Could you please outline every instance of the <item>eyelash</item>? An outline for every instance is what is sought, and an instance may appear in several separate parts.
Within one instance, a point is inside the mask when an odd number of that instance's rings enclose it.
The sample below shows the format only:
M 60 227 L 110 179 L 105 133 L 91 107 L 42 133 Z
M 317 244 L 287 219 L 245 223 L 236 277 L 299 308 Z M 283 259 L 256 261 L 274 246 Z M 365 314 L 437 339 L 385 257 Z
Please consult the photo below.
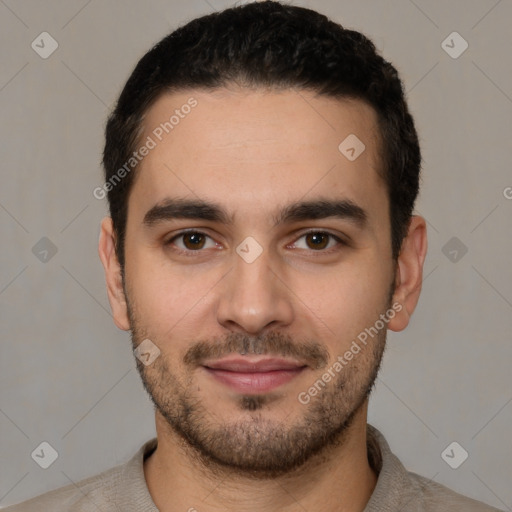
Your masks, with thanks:
M 317 230 L 310 230 L 301 234 L 298 238 L 294 240 L 294 244 L 302 238 L 310 234 L 321 234 L 326 235 L 337 242 L 337 245 L 328 249 L 320 249 L 318 250 L 310 249 L 309 252 L 323 254 L 329 254 L 340 249 L 340 246 L 344 247 L 348 246 L 348 243 L 339 237 L 327 231 Z M 193 229 L 189 229 L 181 232 L 175 235 L 164 244 L 167 246 L 171 246 L 175 240 L 188 234 L 197 234 L 202 235 L 213 240 L 209 235 L 201 231 Z M 186 250 L 174 247 L 173 250 L 178 253 L 183 255 L 192 257 L 196 255 L 195 253 L 199 254 L 205 251 L 201 249 L 195 250 Z

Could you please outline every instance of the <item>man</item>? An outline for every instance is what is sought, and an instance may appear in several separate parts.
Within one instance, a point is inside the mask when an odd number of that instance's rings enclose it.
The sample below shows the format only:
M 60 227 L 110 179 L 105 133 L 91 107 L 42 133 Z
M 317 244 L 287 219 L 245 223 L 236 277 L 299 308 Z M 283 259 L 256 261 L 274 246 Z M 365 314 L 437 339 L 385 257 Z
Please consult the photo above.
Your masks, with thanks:
M 108 294 L 116 326 L 131 332 L 138 369 L 155 408 L 157 438 L 147 442 L 128 463 L 6 510 L 16 511 L 264 511 L 477 511 L 496 510 L 405 470 L 379 431 L 367 424 L 368 401 L 384 352 L 387 328 L 398 332 L 406 327 L 419 299 L 427 244 L 425 219 L 411 214 L 417 197 L 421 156 L 416 133 L 395 68 L 376 53 L 373 43 L 359 33 L 345 29 L 313 11 L 269 1 L 246 5 L 196 19 L 165 38 L 141 59 L 128 81 L 107 124 L 104 157 L 106 182 L 94 194 L 108 194 L 111 216 L 102 222 L 99 251 L 106 275 Z

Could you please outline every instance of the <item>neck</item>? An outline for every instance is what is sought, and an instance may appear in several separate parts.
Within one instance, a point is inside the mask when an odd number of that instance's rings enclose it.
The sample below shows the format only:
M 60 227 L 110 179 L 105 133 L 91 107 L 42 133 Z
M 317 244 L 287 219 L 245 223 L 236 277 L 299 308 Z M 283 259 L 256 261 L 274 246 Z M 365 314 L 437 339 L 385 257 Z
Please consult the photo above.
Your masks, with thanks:
M 171 431 L 165 419 L 156 411 L 157 448 L 144 463 L 144 472 L 149 491 L 158 509 L 162 512 L 171 512 L 187 510 L 204 512 L 217 511 L 269 512 L 277 510 L 288 512 L 297 512 L 305 510 L 322 510 L 326 512 L 362 512 L 376 484 L 377 476 L 368 461 L 366 441 L 367 401 L 355 415 L 353 421 L 341 439 L 310 459 L 302 466 L 293 472 L 271 479 L 255 479 L 224 469 L 217 471 L 201 464 L 181 438 Z

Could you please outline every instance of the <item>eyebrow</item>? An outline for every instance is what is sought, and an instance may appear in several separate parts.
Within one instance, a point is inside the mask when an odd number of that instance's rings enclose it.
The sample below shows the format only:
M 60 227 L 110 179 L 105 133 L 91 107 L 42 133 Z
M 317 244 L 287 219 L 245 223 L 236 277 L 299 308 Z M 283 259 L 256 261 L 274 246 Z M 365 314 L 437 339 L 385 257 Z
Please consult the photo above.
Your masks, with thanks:
M 289 204 L 280 211 L 273 219 L 275 226 L 282 224 L 310 220 L 314 220 L 335 217 L 340 219 L 347 220 L 361 228 L 366 227 L 368 220 L 368 216 L 365 210 L 349 199 L 334 200 L 330 199 L 320 199 L 309 201 L 301 201 Z M 150 227 L 163 222 L 175 219 L 203 220 L 228 224 L 233 224 L 233 216 L 228 214 L 221 206 L 211 202 L 199 199 L 167 198 L 148 210 L 143 219 L 143 224 Z

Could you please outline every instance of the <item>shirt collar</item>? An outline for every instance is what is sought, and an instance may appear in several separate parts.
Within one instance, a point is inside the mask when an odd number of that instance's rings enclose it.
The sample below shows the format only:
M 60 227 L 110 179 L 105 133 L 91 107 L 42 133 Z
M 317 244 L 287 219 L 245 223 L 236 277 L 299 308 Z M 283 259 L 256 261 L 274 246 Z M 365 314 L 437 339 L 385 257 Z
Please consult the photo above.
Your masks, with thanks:
M 377 484 L 363 512 L 381 512 L 392 511 L 401 502 L 408 485 L 409 477 L 407 471 L 397 457 L 392 453 L 386 440 L 379 430 L 368 423 L 367 428 L 367 450 L 369 463 L 378 476 Z M 144 444 L 123 468 L 120 477 L 115 504 L 119 503 L 119 510 L 144 510 L 148 512 L 159 512 L 153 501 L 148 489 L 144 473 L 144 460 L 152 454 L 157 446 L 157 438 L 155 437 Z

